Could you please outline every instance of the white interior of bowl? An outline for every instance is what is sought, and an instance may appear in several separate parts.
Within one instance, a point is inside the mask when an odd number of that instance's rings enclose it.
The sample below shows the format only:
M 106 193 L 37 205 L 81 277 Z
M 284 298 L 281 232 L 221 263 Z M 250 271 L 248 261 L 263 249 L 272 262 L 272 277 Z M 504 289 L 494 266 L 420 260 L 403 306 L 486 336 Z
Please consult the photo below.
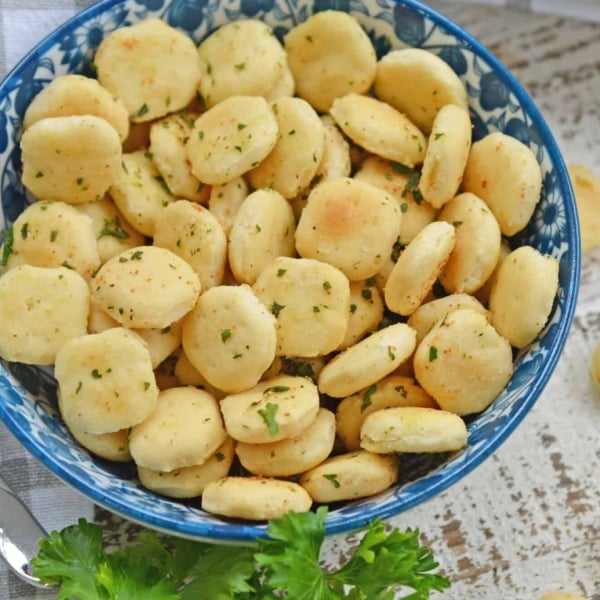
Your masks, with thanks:
M 109 31 L 149 17 L 160 17 L 199 40 L 220 25 L 238 18 L 260 18 L 273 27 L 278 36 L 316 11 L 331 8 L 350 11 L 366 29 L 380 56 L 392 47 L 420 46 L 444 57 L 453 67 L 467 86 L 476 139 L 489 131 L 500 130 L 515 136 L 531 147 L 541 164 L 544 178 L 543 195 L 529 227 L 514 240 L 514 245 L 528 243 L 560 260 L 560 289 L 549 322 L 538 340 L 517 356 L 514 376 L 500 397 L 484 413 L 468 419 L 469 447 L 453 456 L 409 456 L 404 459 L 401 483 L 378 496 L 331 509 L 326 522 L 328 534 L 356 530 L 376 517 L 387 518 L 433 497 L 472 470 L 498 447 L 517 426 L 542 392 L 562 351 L 573 316 L 579 280 L 579 234 L 574 200 L 563 160 L 551 134 L 536 107 L 509 72 L 482 45 L 439 14 L 414 1 L 394 2 L 390 0 L 316 0 L 314 4 L 301 0 L 239 0 L 187 3 L 183 0 L 105 0 L 85 10 L 39 44 L 7 77 L 0 87 L 0 185 L 3 228 L 9 226 L 29 201 L 19 181 L 18 137 L 22 113 L 32 97 L 56 75 L 71 72 L 91 73 L 89 66 L 94 48 Z M 1 363 L 0 368 L 0 418 L 28 450 L 58 476 L 103 507 L 142 524 L 191 538 L 227 542 L 245 542 L 265 533 L 265 525 L 227 521 L 200 511 L 199 502 L 181 503 L 157 496 L 138 486 L 133 465 L 112 464 L 89 456 L 70 436 L 56 413 L 56 386 L 48 370 L 26 365 Z

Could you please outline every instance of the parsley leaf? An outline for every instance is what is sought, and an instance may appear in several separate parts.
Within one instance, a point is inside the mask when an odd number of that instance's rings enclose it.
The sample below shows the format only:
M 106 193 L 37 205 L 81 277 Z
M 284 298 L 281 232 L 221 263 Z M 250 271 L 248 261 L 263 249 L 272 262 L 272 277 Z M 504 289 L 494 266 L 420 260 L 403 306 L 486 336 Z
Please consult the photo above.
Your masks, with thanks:
M 420 545 L 418 530 L 386 532 L 385 525 L 379 519 L 371 522 L 353 555 L 337 570 L 327 571 L 320 566 L 320 551 L 325 538 L 325 520 L 328 507 L 322 506 L 314 512 L 298 513 L 292 512 L 269 522 L 267 537 L 257 539 L 256 546 L 215 545 L 163 535 L 144 529 L 133 544 L 120 550 L 109 552 L 103 548 L 102 527 L 80 519 L 77 525 L 72 525 L 41 540 L 39 553 L 32 561 L 34 574 L 45 582 L 59 584 L 58 600 L 131 600 L 138 597 L 147 600 L 272 600 L 285 597 L 300 600 L 391 600 L 397 591 L 413 593 L 401 596 L 405 600 L 428 600 L 430 590 L 442 591 L 450 586 L 449 579 L 431 572 L 438 567 L 429 549 Z

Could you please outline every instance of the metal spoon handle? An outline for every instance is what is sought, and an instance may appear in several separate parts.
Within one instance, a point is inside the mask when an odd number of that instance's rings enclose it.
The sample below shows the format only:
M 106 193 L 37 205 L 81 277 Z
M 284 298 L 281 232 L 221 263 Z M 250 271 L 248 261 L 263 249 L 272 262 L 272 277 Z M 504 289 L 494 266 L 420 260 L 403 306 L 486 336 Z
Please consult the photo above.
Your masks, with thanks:
M 39 553 L 38 541 L 48 534 L 0 475 L 0 555 L 7 563 L 10 569 L 21 579 L 31 585 L 42 588 L 47 588 L 51 587 L 33 575 L 30 563 L 31 559 Z

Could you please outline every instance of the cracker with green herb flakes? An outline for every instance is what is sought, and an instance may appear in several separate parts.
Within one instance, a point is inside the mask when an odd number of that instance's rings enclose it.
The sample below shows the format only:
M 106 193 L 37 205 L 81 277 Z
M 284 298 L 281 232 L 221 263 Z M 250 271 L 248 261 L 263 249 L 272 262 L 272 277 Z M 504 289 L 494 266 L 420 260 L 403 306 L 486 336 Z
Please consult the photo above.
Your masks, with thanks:
M 350 293 L 349 316 L 348 326 L 343 340 L 338 347 L 338 349 L 344 349 L 349 347 L 359 341 L 368 334 L 376 330 L 384 314 L 384 304 L 382 296 L 375 284 L 375 279 L 361 281 L 352 281 L 350 284 Z
M 417 333 L 417 344 L 419 344 L 423 338 L 437 322 L 441 321 L 446 315 L 454 310 L 464 308 L 468 308 L 480 313 L 489 320 L 490 316 L 488 309 L 475 297 L 469 294 L 463 293 L 455 293 L 439 298 L 435 298 L 421 304 L 409 317 L 407 322 Z
M 471 145 L 472 129 L 470 117 L 468 111 L 456 105 L 449 104 L 440 108 L 435 117 L 429 137 L 419 183 L 419 188 L 425 200 L 432 206 L 437 209 L 451 200 L 456 194 L 462 180 Z
M 419 190 L 420 171 L 411 168 L 401 164 L 374 156 L 370 156 L 363 161 L 353 178 L 363 181 L 383 190 L 396 199 L 402 216 L 398 237 L 398 243 L 405 245 L 409 243 L 423 227 L 430 223 L 435 219 L 437 211 L 428 203 L 424 202 Z
M 301 513 L 310 510 L 312 500 L 303 488 L 295 482 L 269 478 L 230 476 L 211 482 L 205 487 L 202 497 L 202 509 L 213 514 L 254 521 L 263 521 L 280 517 L 290 512 Z
M 387 408 L 374 411 L 365 418 L 360 430 L 360 444 L 363 449 L 380 454 L 401 453 L 433 453 L 450 452 L 459 450 L 467 445 L 468 434 L 465 422 L 461 417 L 451 412 L 427 407 L 401 406 Z
M 64 267 L 44 268 L 25 264 L 13 268 L 0 278 L 0 319 L 3 325 L 0 331 L 0 356 L 5 360 L 29 364 L 48 365 L 53 363 L 59 350 L 65 343 L 86 333 L 89 304 L 89 289 L 84 279 L 77 273 Z
M 200 295 L 201 285 L 197 274 L 188 263 L 167 249 L 154 246 L 139 246 L 115 256 L 105 263 L 96 274 L 91 285 L 93 301 L 122 325 L 131 328 L 164 328 L 179 320 L 191 310 Z
M 197 370 L 187 356 L 184 349 L 182 347 L 176 358 L 173 373 L 179 385 L 190 385 L 206 391 L 213 395 L 217 400 L 221 400 L 227 393 L 210 384 L 206 378 Z
M 276 317 L 277 337 L 277 354 L 282 356 L 313 357 L 324 355 L 336 349 L 344 338 L 349 319 L 350 286 L 347 277 L 337 268 L 325 262 L 304 258 L 277 257 L 260 273 L 253 287 L 256 294 L 271 313 Z
M 392 374 L 380 380 L 376 383 L 356 393 L 341 400 L 336 409 L 336 433 L 343 443 L 348 451 L 360 450 L 360 430 L 365 418 L 374 411 L 401 406 L 418 406 L 437 409 L 437 405 L 433 399 L 413 378 L 402 375 Z
M 76 209 L 92 218 L 92 225 L 96 235 L 97 245 L 101 263 L 105 262 L 113 256 L 133 247 L 144 245 L 145 237 L 130 224 L 108 195 L 96 201 L 76 205 Z
M 296 94 L 306 100 L 319 112 L 325 112 L 329 110 L 334 100 L 350 92 L 367 93 L 371 86 L 375 76 L 377 60 L 374 48 L 367 34 L 354 17 L 341 11 L 327 10 L 316 13 L 290 30 L 283 39 L 290 69 L 296 81 Z
M 144 236 L 153 236 L 156 223 L 162 218 L 163 209 L 169 204 L 175 200 L 148 152 L 143 150 L 123 154 L 118 176 L 109 189 L 109 194 L 118 208 L 132 226 Z
M 229 235 L 236 213 L 243 201 L 249 193 L 249 188 L 245 179 L 240 176 L 224 184 L 215 185 L 210 188 L 210 194 L 208 202 L 208 207 L 211 212 L 219 221 L 226 235 Z
M 413 329 L 404 323 L 396 323 L 377 331 L 341 352 L 326 364 L 319 374 L 318 379 L 318 385 L 320 393 L 339 398 L 343 398 L 371 385 L 390 374 L 404 362 L 410 358 L 415 348 L 416 333 Z
M 408 116 L 426 135 L 430 134 L 434 119 L 441 107 L 448 104 L 454 104 L 466 110 L 468 109 L 468 98 L 465 86 L 458 76 L 444 60 L 431 51 L 419 48 L 405 48 L 390 51 L 378 62 L 374 85 L 375 96 Z
M 79 443 L 87 450 L 94 455 L 103 459 L 115 462 L 130 462 L 132 457 L 129 451 L 128 429 L 122 429 L 118 431 L 105 433 L 96 434 L 87 432 L 75 426 L 72 422 L 64 422 L 74 439 Z M 60 407 L 60 396 L 59 398 L 59 409 Z
M 213 455 L 219 446 L 223 444 L 227 438 L 217 400 L 207 392 L 190 386 L 170 388 L 159 393 L 156 406 L 149 416 L 131 429 L 129 436 L 130 452 L 137 465 L 159 471 L 171 471 L 178 468 L 201 465 Z
M 119 175 L 121 160 L 121 141 L 117 132 L 108 121 L 93 115 L 75 115 L 44 118 L 33 123 L 23 134 L 20 140 L 23 184 L 38 200 L 55 200 L 75 204 L 97 200 L 103 196 Z
M 221 409 L 227 431 L 237 441 L 253 444 L 271 443 L 299 435 L 316 420 L 319 409 L 319 395 L 316 385 L 306 377 L 281 375 L 260 382 L 256 385 L 239 393 L 226 395 L 221 401 Z
M 320 260 L 339 268 L 351 281 L 362 280 L 374 276 L 384 264 L 391 252 L 398 235 L 402 216 L 396 200 L 382 190 L 362 181 L 343 177 L 336 177 L 322 182 L 311 191 L 298 223 L 296 231 L 296 249 L 303 258 Z
M 398 480 L 399 472 L 399 459 L 397 455 L 383 456 L 363 450 L 359 450 L 354 452 L 342 454 L 329 458 L 319 465 L 303 474 L 300 479 L 300 483 L 315 502 L 326 503 L 363 498 L 382 492 Z
M 410 121 L 408 117 L 391 106 L 370 96 L 351 93 L 333 101 L 330 113 L 342 131 L 356 144 L 373 154 L 412 167 L 421 164 L 424 160 L 427 144 L 427 139 L 414 123 Z
M 100 85 L 97 79 L 77 74 L 58 75 L 35 96 L 27 108 L 23 120 L 23 128 L 27 129 L 33 123 L 44 118 L 61 116 L 82 115 L 94 115 L 106 120 L 114 127 L 123 142 L 129 135 L 129 115 L 123 103 Z
M 466 192 L 456 196 L 444 205 L 438 216 L 438 220 L 447 222 L 455 226 L 455 237 L 454 246 L 448 260 L 439 276 L 439 280 L 447 293 L 474 293 L 484 285 L 494 271 L 499 260 L 501 243 L 501 232 L 498 222 L 483 200 L 473 194 Z
M 61 412 L 66 422 L 71 423 L 74 428 L 97 434 L 114 432 L 132 427 L 147 418 L 155 408 L 159 392 L 155 380 L 147 344 L 135 333 L 119 326 L 97 334 L 90 334 L 75 338 L 62 345 L 56 356 L 55 373 L 59 388 Z
M 276 348 L 275 318 L 260 301 L 248 285 L 218 286 L 211 288 L 202 294 L 193 308 L 183 320 L 182 343 L 186 356 L 199 373 L 218 389 L 231 393 L 240 392 L 257 384 L 263 374 L 270 366 L 275 356 Z
M 496 217 L 503 235 L 510 237 L 523 230 L 531 218 L 541 195 L 542 183 L 542 175 L 541 168 L 533 151 L 521 141 L 507 134 L 497 131 L 489 134 L 472 144 L 463 178 L 462 191 L 473 193 L 484 200 Z
M 461 416 L 477 413 L 485 409 L 502 391 L 508 382 L 513 372 L 512 350 L 508 341 L 498 333 L 485 316 L 469 308 L 461 308 L 451 312 L 433 327 L 417 347 L 413 360 L 415 376 L 420 385 L 432 396 L 441 408 Z
M 257 475 L 276 477 L 286 477 L 302 473 L 318 465 L 329 456 L 333 448 L 335 440 L 335 415 L 328 409 L 320 407 L 316 420 L 298 435 L 276 442 L 253 444 L 238 442 L 235 448 L 235 452 L 243 467 L 251 473 Z
M 123 102 L 133 122 L 151 121 L 184 108 L 193 100 L 202 77 L 204 66 L 190 37 L 162 20 L 155 18 L 150 18 L 133 25 L 119 28 L 113 31 L 102 40 L 94 56 L 94 63 L 100 84 Z
M 166 248 L 181 258 L 191 266 L 197 274 L 203 290 L 221 284 L 223 280 L 227 257 L 227 239 L 219 220 L 205 207 L 187 200 L 176 200 L 164 208 L 161 218 L 155 223 L 153 245 Z
M 194 498 L 200 496 L 209 483 L 227 476 L 231 467 L 234 457 L 234 445 L 231 438 L 227 437 L 224 441 L 208 459 L 199 465 L 182 467 L 169 471 L 159 471 L 137 465 L 137 471 L 141 484 L 148 489 L 163 496 L 180 499 Z
M 272 86 L 268 91 L 261 95 L 269 102 L 273 102 L 282 98 L 293 97 L 295 93 L 295 81 L 292 73 L 287 64 L 287 55 L 286 57 L 286 63 L 284 67 L 280 72 Z
M 191 171 L 201 182 L 212 185 L 224 184 L 244 174 L 260 164 L 269 154 L 277 142 L 279 131 L 277 120 L 270 106 L 263 97 L 253 96 L 231 96 L 204 112 L 196 121 L 189 140 L 186 145 L 187 157 L 191 164 Z
M 205 72 L 199 86 L 199 91 L 207 106 L 211 107 L 232 96 L 265 96 L 273 90 L 285 75 L 287 60 L 282 46 L 268 25 L 257 19 L 243 19 L 220 26 L 198 45 L 198 54 L 205 66 Z
M 423 228 L 402 252 L 393 267 L 385 284 L 384 295 L 386 306 L 392 311 L 400 315 L 409 316 L 420 306 L 430 292 L 436 280 L 446 264 L 454 246 L 456 234 L 454 226 L 444 221 L 434 221 Z
M 310 184 L 317 172 L 323 156 L 325 143 L 324 127 L 316 111 L 304 99 L 295 98 L 282 98 L 270 104 L 276 117 L 280 133 L 277 142 L 267 157 L 247 175 L 249 182 L 255 189 L 267 187 L 276 190 L 286 198 L 291 199 Z
M 490 293 L 489 306 L 491 322 L 500 334 L 506 338 L 512 346 L 521 349 L 530 344 L 543 329 L 549 317 L 559 285 L 559 262 L 556 258 L 543 254 L 535 248 L 528 246 L 523 246 L 514 250 L 505 257 L 500 266 Z
M 20 213 L 12 226 L 11 246 L 7 248 L 6 239 L 3 245 L 4 266 L 9 269 L 22 264 L 51 268 L 63 266 L 76 272 L 86 279 L 92 276 L 99 266 L 101 261 L 94 231 L 92 219 L 79 211 L 76 207 L 59 201 L 40 201 L 29 205 Z
M 153 122 L 150 129 L 150 138 L 149 153 L 170 192 L 177 198 L 183 198 L 200 203 L 206 203 L 210 194 L 210 187 L 199 181 L 191 172 L 191 166 L 187 156 L 186 145 L 191 135 L 194 122 L 198 115 L 190 111 L 182 111 Z
M 282 256 L 295 257 L 295 218 L 290 204 L 280 193 L 273 189 L 258 189 L 247 196 L 242 202 L 235 215 L 229 235 L 228 256 L 230 269 L 238 282 L 252 285 L 263 270 L 276 258 Z

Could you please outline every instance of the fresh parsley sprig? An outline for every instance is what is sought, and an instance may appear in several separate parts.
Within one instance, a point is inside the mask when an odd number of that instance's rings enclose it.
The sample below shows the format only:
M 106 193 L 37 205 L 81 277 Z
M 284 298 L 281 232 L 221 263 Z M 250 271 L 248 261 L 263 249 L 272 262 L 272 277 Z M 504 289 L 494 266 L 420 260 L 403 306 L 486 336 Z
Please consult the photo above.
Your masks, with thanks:
M 432 572 L 438 567 L 429 549 L 419 545 L 419 531 L 394 529 L 387 534 L 383 521 L 375 520 L 369 524 L 353 555 L 338 570 L 326 571 L 320 565 L 320 551 L 325 538 L 326 507 L 321 507 L 315 512 L 291 513 L 269 522 L 268 535 L 252 547 L 215 545 L 161 535 L 149 530 L 142 531 L 135 542 L 128 547 L 110 552 L 103 548 L 102 527 L 82 519 L 76 524 L 51 534 L 40 542 L 40 551 L 32 562 L 35 576 L 58 586 L 58 600 L 274 600 L 285 597 L 297 600 L 390 600 L 396 597 L 408 600 L 429 600 L 431 591 L 443 591 L 451 585 L 448 579 Z

